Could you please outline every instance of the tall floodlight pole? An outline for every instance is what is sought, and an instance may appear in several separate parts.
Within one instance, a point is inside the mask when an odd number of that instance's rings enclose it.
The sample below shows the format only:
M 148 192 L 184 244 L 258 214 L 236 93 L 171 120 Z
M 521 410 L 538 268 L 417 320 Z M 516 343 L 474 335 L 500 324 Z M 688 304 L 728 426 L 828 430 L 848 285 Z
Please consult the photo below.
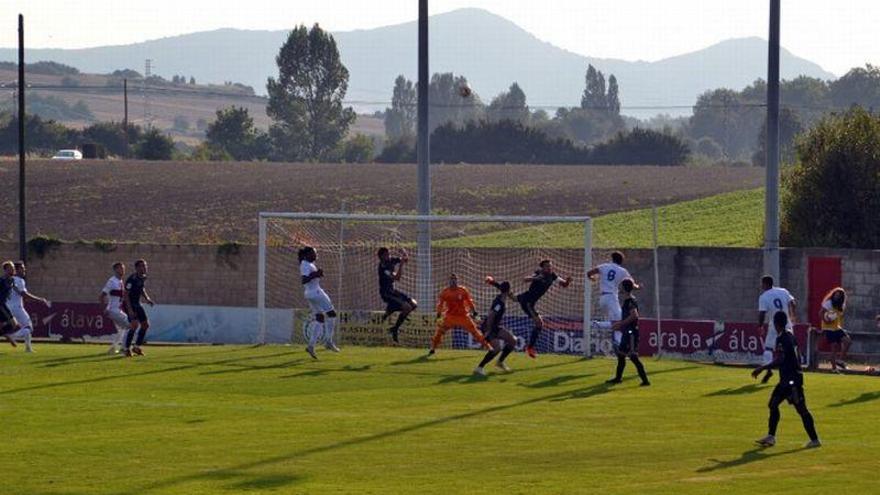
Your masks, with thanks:
M 26 116 L 25 109 L 25 71 L 24 48 L 24 24 L 23 15 L 20 14 L 18 20 L 18 39 L 19 43 L 18 50 L 18 124 L 19 158 L 19 239 L 20 259 L 26 262 L 27 254 L 26 227 L 26 183 L 25 172 L 26 168 L 25 123 Z
M 765 218 L 764 272 L 772 276 L 778 281 L 780 277 L 780 259 L 779 246 L 780 230 L 779 207 L 779 186 L 780 178 L 779 163 L 780 159 L 779 148 L 780 62 L 780 40 L 781 0 L 770 0 L 770 17 L 768 67 L 767 102 L 767 136 Z
M 428 29 L 429 17 L 428 0 L 419 0 L 418 35 L 418 122 L 417 126 L 418 134 L 417 150 L 418 166 L 418 215 L 431 215 L 430 149 L 430 142 L 428 121 L 429 115 L 428 87 L 429 83 L 429 42 Z M 427 222 L 420 222 L 418 228 L 418 296 L 420 301 L 428 301 L 432 298 L 431 291 L 432 274 L 431 259 L 431 224 Z

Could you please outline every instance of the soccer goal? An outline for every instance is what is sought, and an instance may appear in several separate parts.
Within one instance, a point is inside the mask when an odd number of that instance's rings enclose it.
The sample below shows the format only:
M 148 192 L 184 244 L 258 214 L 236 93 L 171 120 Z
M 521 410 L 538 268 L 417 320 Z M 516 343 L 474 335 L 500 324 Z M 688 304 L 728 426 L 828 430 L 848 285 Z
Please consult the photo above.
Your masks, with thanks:
M 395 257 L 407 252 L 408 260 L 395 287 L 418 301 L 418 307 L 401 329 L 400 344 L 409 347 L 427 347 L 435 329 L 435 307 L 438 293 L 447 285 L 450 274 L 455 273 L 460 284 L 471 290 L 479 315 L 485 315 L 498 290 L 484 282 L 487 275 L 510 282 L 516 295 L 529 287 L 524 278 L 535 273 L 542 259 L 552 260 L 556 273 L 574 280 L 567 288 L 555 283 L 536 305 L 546 324 L 538 344 L 538 351 L 590 355 L 597 352 L 590 336 L 591 284 L 585 276 L 591 265 L 591 219 L 587 217 L 477 216 L 438 216 L 268 212 L 259 214 L 258 301 L 261 343 L 285 341 L 297 344 L 305 342 L 311 316 L 301 283 L 297 250 L 307 245 L 317 249 L 317 266 L 325 272 L 320 284 L 332 300 L 340 319 L 336 336 L 339 345 L 388 345 L 391 341 L 387 331 L 393 320 L 383 320 L 386 307 L 379 294 L 378 248 L 387 247 Z M 525 342 L 533 325 L 516 301 L 509 301 L 503 324 Z M 479 348 L 468 333 L 454 330 L 445 338 L 447 348 Z

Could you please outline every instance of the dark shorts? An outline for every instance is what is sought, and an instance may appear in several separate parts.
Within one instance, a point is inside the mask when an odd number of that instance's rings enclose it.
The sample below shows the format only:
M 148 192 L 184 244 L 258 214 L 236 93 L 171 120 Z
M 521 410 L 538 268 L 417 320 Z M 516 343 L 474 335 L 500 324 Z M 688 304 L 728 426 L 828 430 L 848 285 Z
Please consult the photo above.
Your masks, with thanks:
M 633 330 L 627 330 L 623 331 L 620 344 L 618 348 L 618 353 L 624 354 L 637 353 L 639 348 L 639 332 L 637 328 Z
M 786 401 L 792 405 L 796 405 L 800 403 L 805 403 L 805 397 L 803 387 L 803 385 L 798 383 L 792 384 L 782 381 L 773 390 L 771 397 L 771 403 L 779 403 Z
M 148 318 L 144 308 L 142 305 L 136 305 L 131 308 L 135 316 L 128 315 L 128 321 L 131 322 L 137 321 L 141 323 L 148 323 Z
M 415 305 L 415 302 L 406 294 L 397 290 L 392 291 L 380 294 L 381 298 L 386 304 L 386 312 L 394 312 L 401 311 L 405 304 Z
M 846 331 L 841 329 L 842 330 L 827 330 L 823 331 L 824 336 L 826 340 L 829 344 L 841 343 L 846 336 L 848 335 Z
M 511 332 L 505 328 L 499 325 L 489 331 L 488 333 L 484 332 L 484 337 L 486 341 L 490 342 L 501 339 L 506 341 L 511 340 L 515 340 L 515 336 Z
M 535 307 L 537 301 L 533 301 L 525 297 L 524 298 L 525 294 L 521 294 L 517 296 L 517 300 L 519 303 L 521 308 L 525 314 L 531 318 L 536 318 L 540 316 L 538 312 Z

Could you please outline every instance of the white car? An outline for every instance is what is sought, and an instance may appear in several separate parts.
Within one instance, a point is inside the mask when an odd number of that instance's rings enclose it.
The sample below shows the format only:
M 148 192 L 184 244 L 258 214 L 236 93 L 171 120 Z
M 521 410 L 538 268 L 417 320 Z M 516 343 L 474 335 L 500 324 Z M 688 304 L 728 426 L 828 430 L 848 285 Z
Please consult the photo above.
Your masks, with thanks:
M 55 160 L 82 160 L 84 155 L 78 150 L 60 150 L 50 159 Z

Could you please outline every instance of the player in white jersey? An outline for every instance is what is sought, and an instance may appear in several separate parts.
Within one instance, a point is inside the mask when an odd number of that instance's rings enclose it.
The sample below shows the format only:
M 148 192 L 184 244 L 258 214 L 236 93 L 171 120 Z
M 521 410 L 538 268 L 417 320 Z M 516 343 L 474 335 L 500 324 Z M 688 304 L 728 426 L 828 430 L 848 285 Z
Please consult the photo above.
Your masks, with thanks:
M 312 358 L 317 359 L 315 352 L 315 346 L 319 337 L 323 334 L 326 348 L 334 352 L 340 352 L 334 341 L 334 335 L 338 320 L 337 314 L 329 297 L 320 285 L 320 280 L 324 275 L 323 271 L 314 264 L 317 258 L 316 250 L 309 245 L 299 250 L 298 257 L 300 264 L 301 281 L 303 285 L 305 297 L 314 316 L 314 320 L 309 323 L 306 328 L 308 343 L 306 350 Z
M 121 262 L 115 262 L 112 267 L 114 273 L 107 281 L 101 292 L 99 299 L 100 303 L 104 308 L 104 315 L 111 320 L 116 329 L 116 333 L 108 350 L 108 354 L 118 354 L 122 349 L 130 324 L 124 309 L 123 299 L 125 295 L 124 283 L 125 269 L 125 265 Z
M 619 300 L 619 284 L 628 279 L 633 280 L 627 269 L 622 266 L 625 258 L 621 252 L 616 251 L 611 254 L 611 261 L 597 266 L 587 272 L 587 276 L 591 279 L 598 279 L 600 287 L 599 308 L 600 314 L 604 316 L 604 321 L 593 321 L 593 327 L 604 330 L 610 330 L 614 322 L 620 321 L 622 317 L 622 312 Z M 622 334 L 619 330 L 612 333 L 614 348 L 620 344 Z M 640 286 L 634 282 L 634 289 L 639 290 Z
M 786 313 L 788 324 L 787 328 L 791 331 L 796 315 L 796 301 L 787 289 L 774 286 L 774 278 L 768 275 L 763 277 L 761 281 L 762 293 L 759 297 L 758 306 L 758 322 L 764 337 L 763 365 L 767 365 L 774 360 L 774 351 L 778 334 L 773 325 L 767 323 L 773 321 L 774 315 L 778 312 Z M 761 383 L 767 383 L 772 376 L 772 370 L 768 369 Z
M 18 322 L 20 326 L 19 330 L 7 337 L 14 346 L 17 339 L 23 339 L 25 343 L 25 348 L 26 352 L 33 352 L 32 343 L 33 324 L 31 319 L 24 307 L 24 303 L 26 299 L 40 302 L 50 308 L 50 303 L 45 299 L 32 294 L 27 290 L 26 283 L 26 267 L 23 261 L 19 261 L 14 264 L 14 273 L 12 290 L 6 303 L 9 310 Z

